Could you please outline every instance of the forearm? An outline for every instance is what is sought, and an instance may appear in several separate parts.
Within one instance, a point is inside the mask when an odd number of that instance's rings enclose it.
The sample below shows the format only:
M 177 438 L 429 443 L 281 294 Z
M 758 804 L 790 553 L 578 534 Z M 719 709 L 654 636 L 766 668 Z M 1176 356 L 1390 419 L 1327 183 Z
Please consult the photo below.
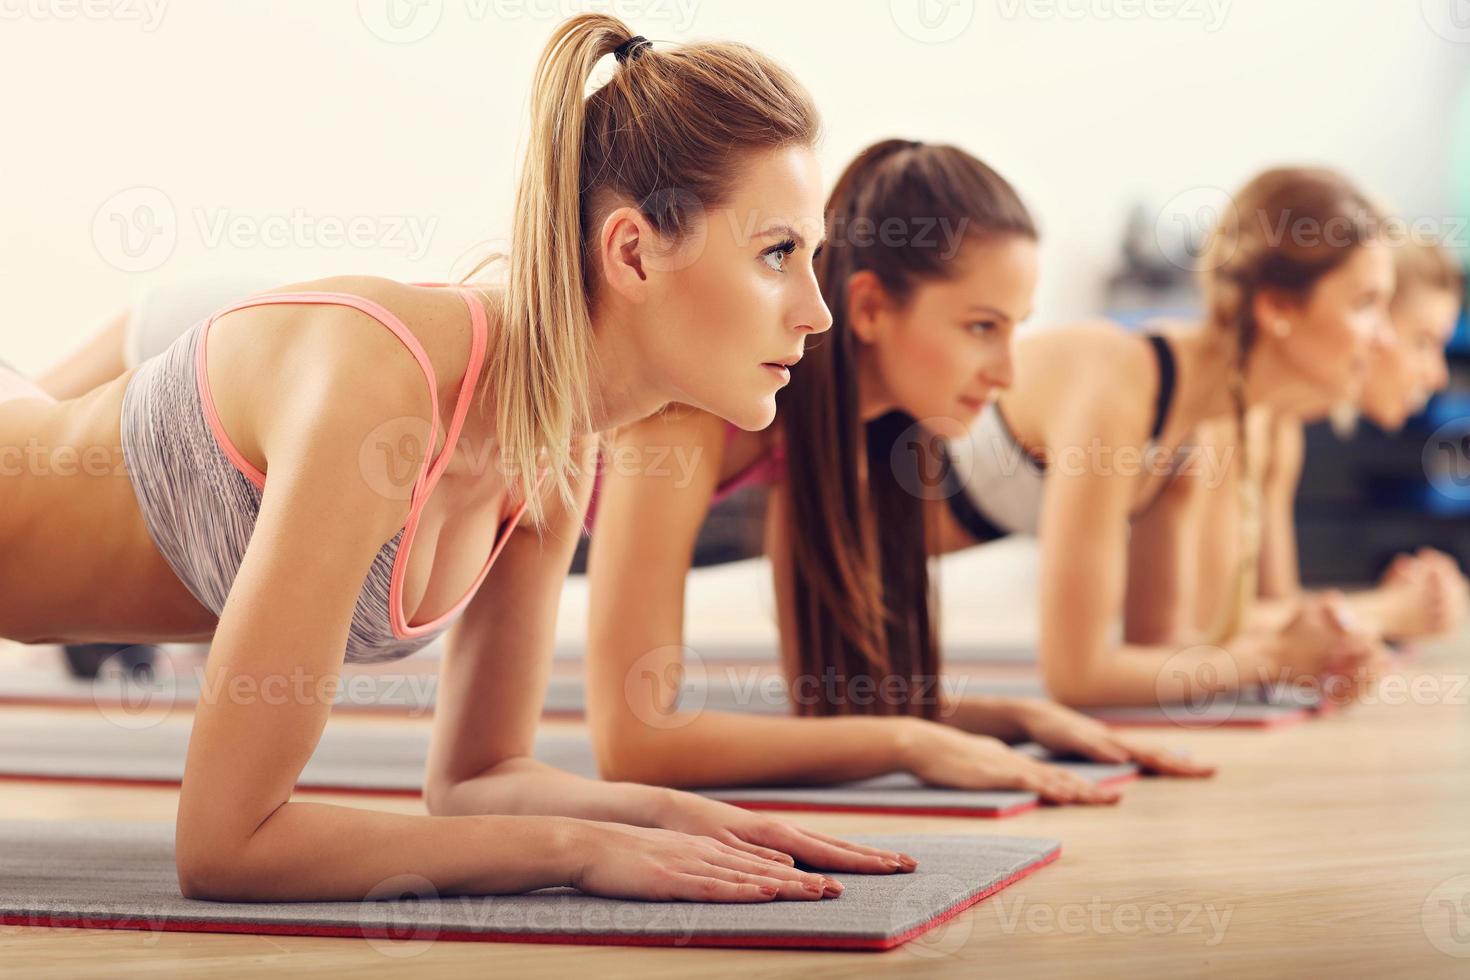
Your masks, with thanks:
M 1245 632 L 1221 646 L 1203 644 L 1183 649 L 1155 646 L 1122 645 L 1094 659 L 1092 667 L 1066 670 L 1046 668 L 1046 653 L 1043 649 L 1043 669 L 1050 694 L 1061 703 L 1076 707 L 1179 703 L 1217 695 L 1223 691 L 1257 689 L 1270 680 L 1275 670 L 1274 642 L 1270 636 Z
M 210 847 L 201 858 L 199 844 L 190 845 L 188 831 L 180 829 L 180 883 L 188 897 L 222 901 L 359 901 L 396 876 L 411 875 L 426 882 L 439 894 L 509 894 L 572 883 L 577 869 L 576 820 L 511 816 L 428 816 L 397 814 L 320 803 L 288 802 L 277 808 L 240 847 Z
M 971 734 L 992 736 L 1009 742 L 1017 742 L 1026 739 L 1026 730 L 1017 718 L 1017 709 L 1024 699 L 989 695 L 951 695 L 944 693 L 938 721 Z
M 1394 638 L 1414 631 L 1408 626 L 1411 619 L 1413 598 L 1403 590 L 1381 585 L 1376 587 L 1345 594 L 1346 601 L 1359 627 L 1379 637 Z
M 603 772 L 607 777 L 673 787 L 727 786 L 775 784 L 832 784 L 882 775 L 905 769 L 916 720 L 908 717 L 852 716 L 816 718 L 766 716 L 707 711 L 669 716 L 657 730 L 630 719 L 619 730 L 600 733 L 605 742 Z
M 667 794 L 666 788 L 627 782 L 613 782 L 582 777 L 528 758 L 521 757 L 508 760 L 485 773 L 441 789 L 432 789 L 425 795 L 432 814 L 449 816 L 487 814 L 527 816 L 560 816 L 652 827 L 657 826 L 656 815 Z

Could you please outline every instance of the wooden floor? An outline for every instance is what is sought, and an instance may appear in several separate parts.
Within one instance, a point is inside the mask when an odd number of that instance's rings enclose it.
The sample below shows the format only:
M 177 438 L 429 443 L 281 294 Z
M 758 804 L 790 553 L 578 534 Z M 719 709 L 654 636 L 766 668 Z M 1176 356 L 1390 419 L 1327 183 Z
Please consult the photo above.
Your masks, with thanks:
M 1203 973 L 1257 976 L 1470 976 L 1470 636 L 1425 649 L 1373 703 L 1280 731 L 1147 732 L 1223 766 L 1211 782 L 1141 781 L 1116 809 L 1044 809 L 1002 821 L 802 814 L 795 819 L 830 833 L 934 832 L 1047 836 L 1064 842 L 1063 859 L 901 949 L 884 954 L 586 947 L 440 942 L 388 948 L 360 940 L 0 927 L 0 972 L 19 977 L 70 977 L 93 971 L 116 977 L 184 973 L 192 977 L 309 970 L 323 976 L 430 975 L 691 977 L 727 974 L 827 976 L 1084 976 L 1173 977 Z M 173 791 L 6 781 L 0 785 L 0 814 L 7 818 L 173 820 L 178 795 Z M 309 798 L 413 812 L 416 801 L 313 794 Z M 426 722 L 361 717 L 332 723 L 407 725 Z

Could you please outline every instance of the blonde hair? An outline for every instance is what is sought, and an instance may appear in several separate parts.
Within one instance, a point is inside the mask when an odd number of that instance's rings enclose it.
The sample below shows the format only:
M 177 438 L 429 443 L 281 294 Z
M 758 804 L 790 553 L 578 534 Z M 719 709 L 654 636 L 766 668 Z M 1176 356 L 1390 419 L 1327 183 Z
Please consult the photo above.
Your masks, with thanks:
M 542 53 L 535 72 L 530 108 L 531 131 L 517 187 L 508 255 L 490 255 L 460 281 L 468 282 L 497 257 L 508 263 L 500 332 L 494 337 L 481 399 L 493 395 L 496 430 L 512 489 L 529 501 L 534 520 L 542 520 L 537 474 L 544 461 L 563 502 L 572 503 L 573 436 L 591 429 L 593 258 L 586 235 L 615 206 L 634 205 L 669 244 L 678 244 L 700 220 L 701 209 L 722 205 L 732 194 L 748 152 L 818 142 L 820 119 L 808 93 L 786 70 L 748 46 L 732 42 L 699 42 L 662 50 L 642 41 L 624 50 L 610 81 L 588 96 L 585 91 L 596 64 L 635 36 L 619 19 L 599 14 L 580 14 L 559 24 Z
M 1213 642 L 1224 642 L 1239 631 L 1257 591 L 1262 532 L 1263 461 L 1261 452 L 1253 452 L 1248 433 L 1243 385 L 1247 362 L 1261 330 L 1255 319 L 1254 300 L 1263 290 L 1303 299 L 1320 279 L 1346 261 L 1355 249 L 1381 233 L 1383 216 L 1366 194 L 1337 172 L 1323 168 L 1286 167 L 1268 170 L 1255 177 L 1232 198 L 1232 206 L 1210 236 L 1201 267 L 1206 310 L 1212 326 L 1226 331 L 1235 352 L 1230 381 L 1244 463 L 1238 499 L 1242 526 L 1242 551 L 1232 586 L 1232 595 L 1211 632 Z

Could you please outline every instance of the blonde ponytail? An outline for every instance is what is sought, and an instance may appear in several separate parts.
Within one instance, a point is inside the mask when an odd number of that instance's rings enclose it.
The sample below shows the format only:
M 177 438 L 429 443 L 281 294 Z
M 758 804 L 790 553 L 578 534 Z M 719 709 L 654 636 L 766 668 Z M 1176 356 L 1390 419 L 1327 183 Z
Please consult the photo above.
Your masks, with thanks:
M 820 123 L 808 94 L 783 68 L 746 46 L 728 42 L 705 42 L 661 50 L 644 41 L 628 54 L 607 83 L 589 96 L 585 92 L 597 63 L 635 36 L 619 19 L 599 14 L 580 14 L 557 26 L 536 67 L 530 106 L 531 132 L 517 184 L 500 329 L 493 339 L 481 397 L 494 399 L 493 416 L 511 491 L 527 501 L 534 520 L 542 520 L 539 474 L 544 470 L 563 501 L 571 504 L 578 457 L 573 440 L 590 431 L 595 407 L 592 400 L 594 278 L 586 234 L 612 206 L 635 205 L 656 230 L 676 242 L 689 231 L 695 207 L 711 208 L 728 200 L 743 162 L 742 151 L 816 142 Z M 468 281 L 486 267 L 487 259 L 461 281 Z

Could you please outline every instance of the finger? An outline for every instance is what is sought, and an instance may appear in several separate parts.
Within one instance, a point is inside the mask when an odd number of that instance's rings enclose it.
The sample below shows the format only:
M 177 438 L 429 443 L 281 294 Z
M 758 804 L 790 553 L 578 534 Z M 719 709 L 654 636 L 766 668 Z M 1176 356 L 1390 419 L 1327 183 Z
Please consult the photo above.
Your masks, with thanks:
M 754 861 L 769 869 L 770 873 L 785 876 L 807 874 L 795 869 L 791 855 L 775 852 L 779 857 L 771 858 L 737 845 L 747 843 L 740 839 L 733 843 L 728 843 L 720 839 L 709 838 L 715 846 L 715 850 L 722 858 Z
M 739 851 L 733 851 L 708 855 L 706 860 L 714 864 L 739 870 L 744 870 L 785 881 L 814 886 L 820 890 L 828 879 L 819 873 L 805 871 L 777 862 L 767 861 Z
M 1102 741 L 1094 741 L 1080 742 L 1072 748 L 1073 752 L 1095 761 L 1116 764 L 1124 763 L 1130 760 L 1132 753 L 1110 735 L 1106 735 Z
M 805 828 L 796 828 L 797 832 L 804 836 L 812 838 L 818 841 L 844 848 L 866 856 L 877 858 L 884 862 L 897 861 L 902 870 L 912 871 L 918 863 L 915 858 L 902 852 L 891 851 L 840 839 L 829 835 Z
M 799 828 L 787 827 L 782 830 L 779 842 L 790 850 L 804 864 L 825 869 L 880 874 L 891 873 L 905 869 L 905 863 L 899 855 L 888 853 L 871 854 L 844 841 L 833 839 L 828 840 L 811 836 Z
M 777 888 L 777 898 L 792 900 L 820 900 L 826 893 L 825 881 L 811 882 L 786 878 L 777 878 L 751 871 L 733 868 L 714 863 L 707 863 L 697 869 L 696 873 L 728 882 Z
M 717 839 L 731 847 L 750 853 L 761 858 L 790 866 L 795 863 L 793 856 L 787 853 L 742 838 L 739 833 L 733 830 L 727 830 L 725 835 Z
M 1134 760 L 1146 771 L 1162 775 L 1190 777 L 1201 777 L 1213 775 L 1216 770 L 1215 766 L 1196 762 L 1189 758 L 1160 747 L 1125 743 L 1132 753 Z
M 670 899 L 704 902 L 745 903 L 767 902 L 774 900 L 779 893 L 779 888 L 773 886 L 728 882 L 702 874 L 679 872 L 671 876 L 666 897 Z

